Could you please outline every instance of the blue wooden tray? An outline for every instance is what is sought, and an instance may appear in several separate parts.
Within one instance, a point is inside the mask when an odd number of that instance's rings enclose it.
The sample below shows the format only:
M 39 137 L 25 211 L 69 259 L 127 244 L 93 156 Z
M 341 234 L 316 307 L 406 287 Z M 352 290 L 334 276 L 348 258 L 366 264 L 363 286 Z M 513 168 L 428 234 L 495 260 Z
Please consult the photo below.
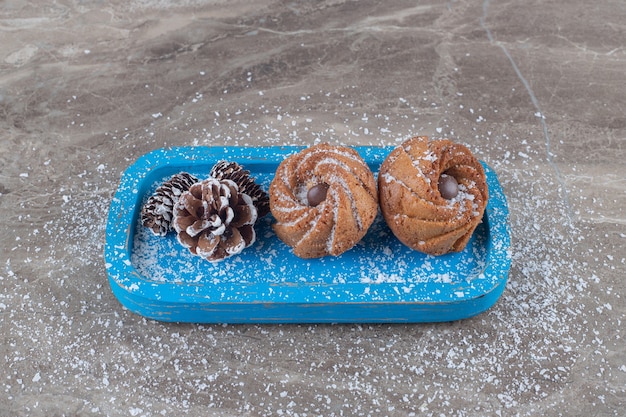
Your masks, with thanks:
M 504 290 L 511 262 L 507 203 L 494 171 L 485 165 L 490 197 L 483 221 L 463 252 L 434 257 L 410 250 L 398 241 L 379 215 L 365 237 L 356 247 L 340 256 L 309 260 L 299 259 L 273 234 L 271 214 L 257 222 L 257 241 L 238 255 L 215 265 L 192 255 L 177 242 L 173 232 L 165 237 L 155 236 L 138 222 L 141 207 L 158 186 L 174 174 L 185 171 L 204 179 L 215 162 L 224 159 L 240 162 L 267 191 L 278 165 L 285 157 L 303 149 L 296 147 L 179 147 L 156 150 L 141 157 L 125 171 L 110 206 L 106 232 L 105 261 L 111 289 L 120 302 L 131 311 L 149 318 L 164 321 L 207 323 L 400 322 L 436 322 L 463 319 L 485 311 L 495 303 Z M 355 147 L 375 174 L 392 147 Z

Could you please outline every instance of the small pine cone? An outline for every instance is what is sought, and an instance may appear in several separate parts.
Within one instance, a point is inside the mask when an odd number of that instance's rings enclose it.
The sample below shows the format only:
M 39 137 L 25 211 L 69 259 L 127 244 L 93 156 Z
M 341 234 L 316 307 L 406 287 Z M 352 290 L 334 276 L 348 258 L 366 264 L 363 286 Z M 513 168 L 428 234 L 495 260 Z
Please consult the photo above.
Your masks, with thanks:
M 255 179 L 250 176 L 250 172 L 237 163 L 221 160 L 214 165 L 210 172 L 210 176 L 219 180 L 226 179 L 231 180 L 237 184 L 240 192 L 250 196 L 257 210 L 259 219 L 269 213 L 269 196 L 255 181 Z
M 182 194 L 174 208 L 174 216 L 173 227 L 178 232 L 177 237 L 179 242 L 193 253 L 212 262 L 220 261 L 228 257 L 239 253 L 254 242 L 256 237 L 254 226 L 257 216 L 257 210 L 252 201 L 251 197 L 239 191 L 237 185 L 234 181 L 225 179 L 221 180 L 211 177 L 191 186 L 188 191 Z
M 155 235 L 164 236 L 173 229 L 172 225 L 173 215 L 173 209 L 181 194 L 189 189 L 192 184 L 198 182 L 197 178 L 190 174 L 184 172 L 175 175 L 156 189 L 154 194 L 149 197 L 141 212 L 141 223 L 146 227 L 150 228 Z

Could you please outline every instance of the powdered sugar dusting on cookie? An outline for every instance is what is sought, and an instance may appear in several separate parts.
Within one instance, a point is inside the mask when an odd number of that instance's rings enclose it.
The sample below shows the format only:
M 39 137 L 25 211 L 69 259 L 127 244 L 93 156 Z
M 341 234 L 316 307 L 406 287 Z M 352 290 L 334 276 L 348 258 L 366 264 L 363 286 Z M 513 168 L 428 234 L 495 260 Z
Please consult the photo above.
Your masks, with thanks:
M 270 186 L 270 202 L 276 222 L 274 229 L 281 240 L 293 247 L 294 253 L 303 258 L 317 257 L 329 255 L 337 256 L 349 249 L 363 237 L 372 221 L 377 210 L 376 184 L 373 175 L 358 153 L 350 148 L 321 144 L 301 151 L 281 163 Z M 326 199 L 319 204 L 311 204 L 308 200 L 308 192 L 321 183 L 328 187 Z M 365 191 L 358 200 L 354 197 L 355 188 L 362 187 Z M 373 213 L 368 219 L 362 217 L 361 210 Z M 305 213 L 315 213 L 314 219 Z M 350 183 L 345 178 L 351 178 Z M 345 224 L 337 225 L 340 221 Z
M 409 139 L 393 151 L 391 156 L 381 164 L 379 176 L 379 189 L 381 210 L 389 226 L 397 237 L 414 249 L 435 255 L 439 255 L 462 250 L 467 243 L 486 207 L 488 191 L 485 175 L 479 161 L 461 145 L 448 140 L 430 141 L 424 136 Z M 438 187 L 442 177 L 447 172 L 453 173 L 454 193 L 449 199 L 444 197 Z M 400 152 L 405 152 L 412 164 L 408 165 L 405 157 L 402 161 L 394 156 Z M 392 177 L 404 179 L 401 181 L 390 181 Z M 398 190 L 397 184 L 401 185 L 403 189 Z

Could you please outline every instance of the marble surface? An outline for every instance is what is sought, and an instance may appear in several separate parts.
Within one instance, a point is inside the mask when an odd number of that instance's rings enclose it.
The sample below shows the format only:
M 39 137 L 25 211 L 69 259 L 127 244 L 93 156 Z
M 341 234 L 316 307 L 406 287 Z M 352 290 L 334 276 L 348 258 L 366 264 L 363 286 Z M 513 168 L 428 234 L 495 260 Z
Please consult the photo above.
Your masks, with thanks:
M 626 408 L 626 253 L 626 3 L 620 0 L 440 1 L 203 1 L 5 1 L 0 4 L 0 358 L 0 416 L 130 416 L 177 415 L 210 416 L 618 416 Z M 148 151 L 170 145 L 293 145 L 326 141 L 348 145 L 394 145 L 415 134 L 451 138 L 465 144 L 496 170 L 509 201 L 513 264 L 505 293 L 491 310 L 473 318 L 453 323 L 409 325 L 207 325 L 162 323 L 144 319 L 124 309 L 110 291 L 103 256 L 107 210 L 123 170 Z

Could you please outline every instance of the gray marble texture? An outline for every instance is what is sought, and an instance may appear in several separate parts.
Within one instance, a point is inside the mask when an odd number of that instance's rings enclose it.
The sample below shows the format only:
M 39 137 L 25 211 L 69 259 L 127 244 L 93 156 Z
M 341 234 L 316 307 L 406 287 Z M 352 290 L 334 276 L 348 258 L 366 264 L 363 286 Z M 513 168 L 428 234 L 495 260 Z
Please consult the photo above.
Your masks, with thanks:
M 0 416 L 624 416 L 626 404 L 626 5 L 622 0 L 299 1 L 151 0 L 76 1 L 0 1 Z M 145 152 L 170 145 L 309 145 L 321 141 L 353 145 L 394 145 L 415 134 L 449 138 L 464 143 L 496 170 L 509 201 L 512 238 L 512 266 L 506 291 L 493 308 L 477 317 L 453 323 L 405 325 L 208 325 L 163 323 L 147 320 L 124 309 L 110 291 L 103 256 L 107 210 L 123 171 Z

